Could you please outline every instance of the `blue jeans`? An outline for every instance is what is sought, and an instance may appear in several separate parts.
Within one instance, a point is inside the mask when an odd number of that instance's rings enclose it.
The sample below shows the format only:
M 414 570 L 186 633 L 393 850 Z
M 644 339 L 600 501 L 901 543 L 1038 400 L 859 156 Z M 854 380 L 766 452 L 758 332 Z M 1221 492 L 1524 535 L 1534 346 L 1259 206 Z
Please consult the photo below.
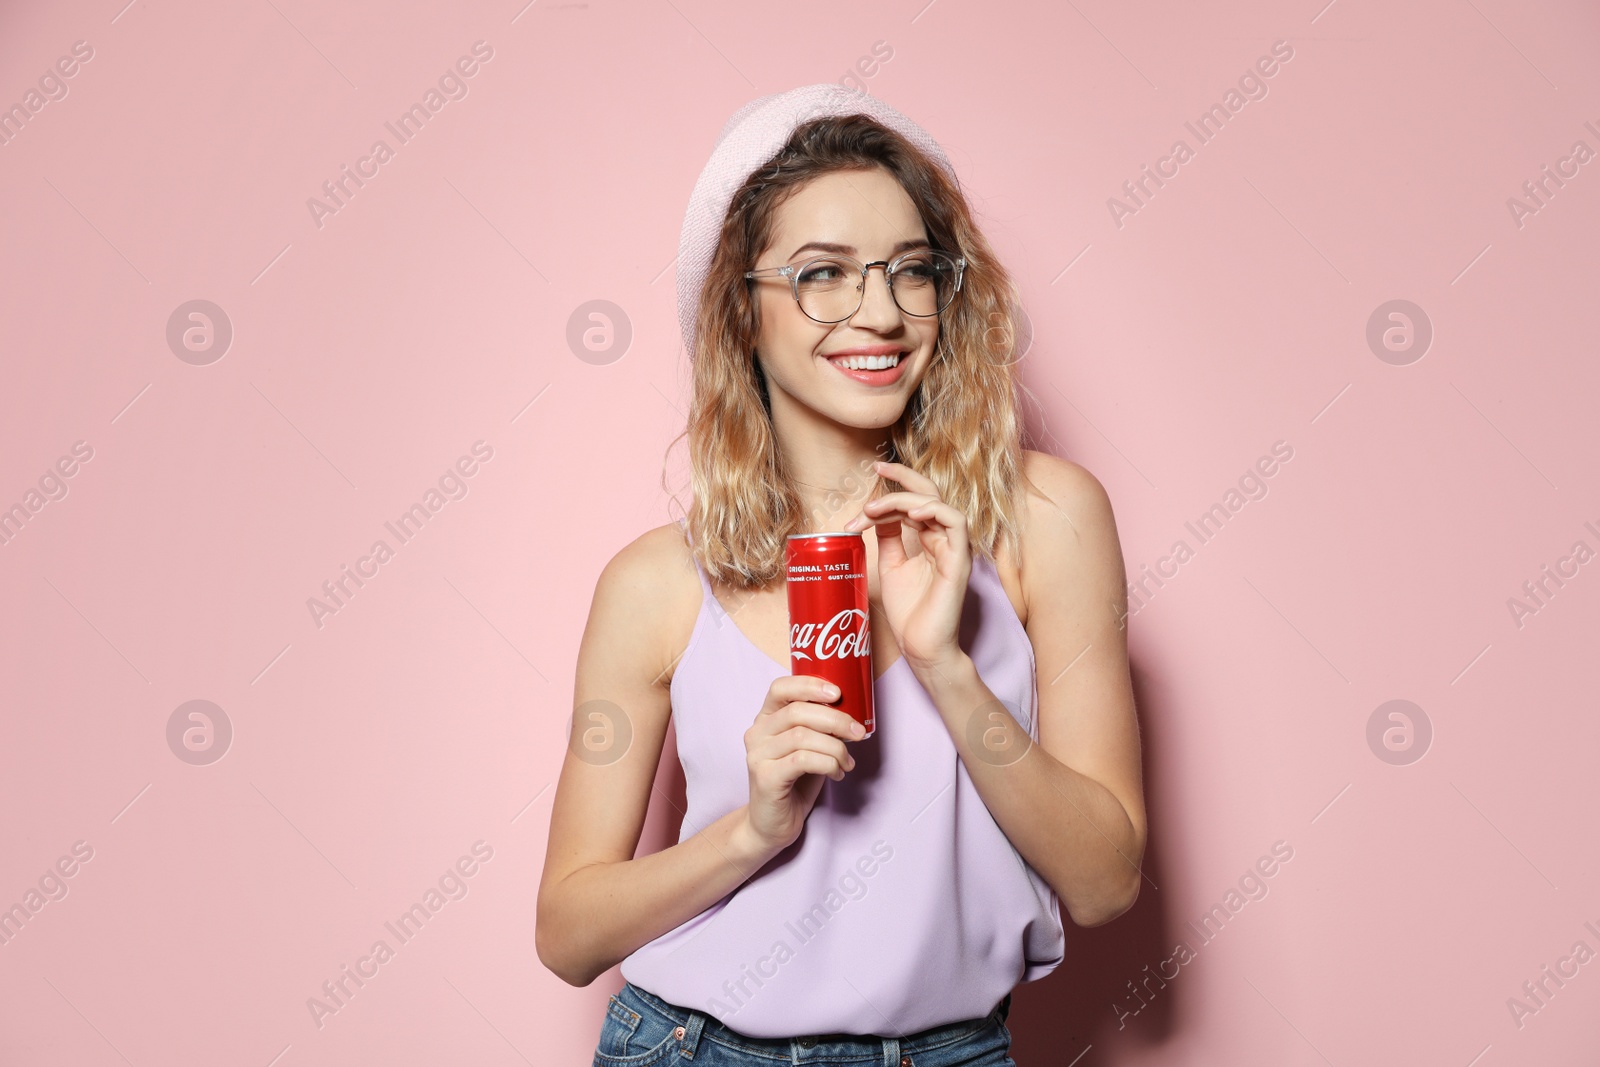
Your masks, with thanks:
M 1005 1024 L 1011 999 L 1008 993 L 987 1017 L 953 1023 L 902 1037 L 847 1035 L 820 1035 L 789 1038 L 755 1038 L 730 1030 L 705 1013 L 673 1005 L 628 982 L 610 999 L 592 1067 L 776 1067 L 780 1065 L 855 1065 L 859 1067 L 1017 1067 L 1009 1052 L 1012 1037 Z

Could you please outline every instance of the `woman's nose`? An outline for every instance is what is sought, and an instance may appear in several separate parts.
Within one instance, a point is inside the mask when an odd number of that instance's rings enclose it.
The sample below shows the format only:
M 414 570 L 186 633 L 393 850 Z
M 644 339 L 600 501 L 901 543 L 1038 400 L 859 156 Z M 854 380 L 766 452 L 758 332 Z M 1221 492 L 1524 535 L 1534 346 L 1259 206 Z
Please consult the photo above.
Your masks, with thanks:
M 866 277 L 862 279 L 862 302 L 852 320 L 867 323 L 882 323 L 891 324 L 900 318 L 900 309 L 895 301 L 889 284 L 886 264 L 872 264 L 867 267 Z M 874 276 L 874 268 L 879 270 Z

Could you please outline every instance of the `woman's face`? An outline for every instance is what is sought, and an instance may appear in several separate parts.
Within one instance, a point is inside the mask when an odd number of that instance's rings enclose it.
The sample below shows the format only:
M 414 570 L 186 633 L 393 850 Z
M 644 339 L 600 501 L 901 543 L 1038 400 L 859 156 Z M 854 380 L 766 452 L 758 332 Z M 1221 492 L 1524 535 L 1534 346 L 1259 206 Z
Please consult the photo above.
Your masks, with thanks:
M 848 319 L 827 325 L 807 316 L 795 300 L 787 278 L 772 275 L 754 280 L 758 317 L 757 358 L 764 373 L 776 415 L 779 407 L 794 403 L 843 425 L 864 429 L 889 427 L 898 421 L 932 361 L 940 319 L 905 315 L 890 295 L 883 267 L 869 270 L 860 308 Z M 842 252 L 861 262 L 890 261 L 910 247 L 927 247 L 927 232 L 911 199 L 891 173 L 882 168 L 827 173 L 808 182 L 778 208 L 772 241 L 753 264 L 758 269 L 799 263 L 827 252 Z M 842 355 L 857 350 L 898 353 L 899 364 L 877 383 L 860 380 L 846 371 Z M 814 248 L 813 242 L 837 247 Z

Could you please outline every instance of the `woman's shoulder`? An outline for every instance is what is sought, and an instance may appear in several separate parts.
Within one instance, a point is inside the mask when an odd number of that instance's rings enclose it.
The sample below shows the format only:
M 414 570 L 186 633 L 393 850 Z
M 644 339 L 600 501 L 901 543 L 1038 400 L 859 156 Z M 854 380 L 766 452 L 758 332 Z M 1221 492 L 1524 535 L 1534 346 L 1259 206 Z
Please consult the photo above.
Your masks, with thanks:
M 1049 506 L 1051 502 L 1064 505 L 1069 501 L 1093 505 L 1107 498 L 1103 486 L 1087 468 L 1070 460 L 1048 453 L 1025 449 L 1022 453 L 1022 472 L 1027 482 L 1031 482 L 1034 489 L 1045 494 L 1048 500 L 1039 500 L 1026 484 L 1019 486 L 1018 496 L 1021 511 L 1025 514 L 1035 514 L 1039 505 Z
M 671 669 L 687 646 L 697 620 L 703 596 L 695 562 L 682 525 L 674 521 L 647 530 L 617 551 L 606 565 L 597 584 L 596 599 L 608 601 L 615 610 L 632 618 L 646 653 L 662 672 L 661 685 L 670 684 Z
M 1088 548 L 1096 566 L 1110 567 L 1110 556 L 1103 546 L 1117 546 L 1116 525 L 1109 498 L 1102 484 L 1086 467 L 1067 459 L 1044 452 L 1023 450 L 1022 475 L 1015 495 L 1020 524 L 1018 557 L 1001 569 L 1016 590 L 1014 598 L 1029 606 L 1062 580 L 1068 560 L 1082 557 L 1079 550 Z M 1027 620 L 1030 614 L 1025 607 L 1018 615 Z

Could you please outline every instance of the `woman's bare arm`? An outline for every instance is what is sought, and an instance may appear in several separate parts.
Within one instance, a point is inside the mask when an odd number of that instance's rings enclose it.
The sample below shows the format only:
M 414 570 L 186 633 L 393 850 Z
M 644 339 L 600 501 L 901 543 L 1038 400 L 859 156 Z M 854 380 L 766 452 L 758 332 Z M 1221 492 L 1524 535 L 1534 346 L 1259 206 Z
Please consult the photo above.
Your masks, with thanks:
M 646 533 L 614 556 L 599 578 L 577 660 L 572 733 L 554 798 L 547 852 L 536 904 L 536 952 L 541 962 L 565 982 L 584 987 L 642 945 L 706 910 L 753 875 L 775 852 L 750 831 L 746 804 L 661 852 L 635 858 L 671 710 L 668 671 L 689 635 L 665 620 L 691 617 L 681 610 L 689 585 L 682 581 L 688 551 L 675 524 Z

